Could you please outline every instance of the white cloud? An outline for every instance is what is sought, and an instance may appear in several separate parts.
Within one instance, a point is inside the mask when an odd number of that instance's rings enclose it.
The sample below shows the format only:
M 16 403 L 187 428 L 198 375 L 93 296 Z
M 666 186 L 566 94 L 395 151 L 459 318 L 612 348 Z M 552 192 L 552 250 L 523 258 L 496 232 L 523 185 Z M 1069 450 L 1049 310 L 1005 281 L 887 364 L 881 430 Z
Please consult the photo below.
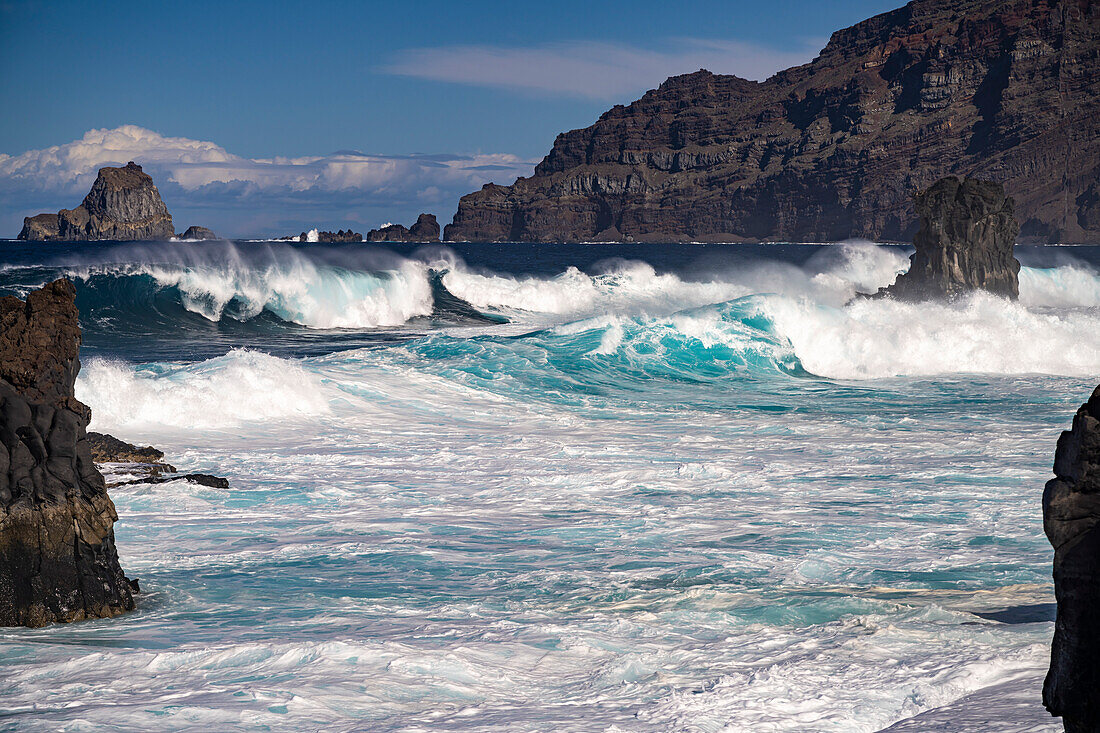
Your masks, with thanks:
M 223 212 L 237 210 L 239 217 L 232 221 L 228 212 L 221 215 L 225 233 L 247 235 L 258 231 L 236 231 L 234 221 L 255 221 L 257 212 L 278 207 L 282 222 L 318 222 L 322 227 L 328 224 L 320 216 L 339 216 L 339 222 L 369 221 L 385 212 L 406 218 L 418 207 L 434 206 L 441 219 L 448 219 L 460 196 L 488 182 L 510 183 L 519 175 L 530 175 L 535 162 L 509 154 L 383 156 L 344 151 L 325 156 L 252 159 L 239 156 L 212 142 L 166 136 L 132 124 L 116 128 L 90 130 L 80 140 L 16 155 L 0 154 L 0 226 L 12 228 L 28 214 L 75 207 L 89 189 L 100 167 L 136 161 L 152 176 L 174 216 L 177 210 L 215 208 Z
M 654 87 L 667 77 L 704 68 L 716 73 L 733 74 L 749 79 L 762 80 L 780 70 L 810 61 L 819 46 L 806 43 L 784 50 L 771 49 L 748 42 L 682 38 L 670 40 L 663 49 L 593 41 L 558 42 L 539 46 L 511 47 L 473 45 L 412 49 L 401 52 L 382 70 L 394 74 L 447 82 L 575 96 L 626 101 L 629 96 Z

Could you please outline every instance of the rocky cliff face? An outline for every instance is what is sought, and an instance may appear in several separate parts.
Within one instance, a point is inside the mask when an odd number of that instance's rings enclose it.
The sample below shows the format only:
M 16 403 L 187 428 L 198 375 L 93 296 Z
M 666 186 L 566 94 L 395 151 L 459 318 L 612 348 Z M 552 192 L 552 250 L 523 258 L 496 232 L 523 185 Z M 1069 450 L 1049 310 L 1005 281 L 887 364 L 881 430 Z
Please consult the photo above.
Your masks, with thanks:
M 833 241 L 856 237 L 882 241 L 908 241 L 917 228 L 910 194 L 949 174 L 1003 181 L 1016 202 L 1024 241 L 1098 242 L 1100 233 L 1100 4 L 1086 0 L 918 0 L 835 33 L 814 62 L 784 71 L 761 83 L 703 71 L 671 78 L 630 105 L 611 108 L 591 127 L 562 134 L 532 175 L 509 186 L 490 185 L 464 197 L 444 239 L 500 241 Z
M 946 177 L 914 197 L 920 227 L 914 239 L 915 252 L 911 257 L 911 268 L 898 277 L 895 283 L 879 293 L 905 299 L 947 298 L 966 292 L 981 289 L 1014 299 L 1019 295 L 1018 274 L 1021 266 L 1012 253 L 1020 228 L 1014 217 L 1014 202 L 996 182 Z
M 134 608 L 131 583 L 120 568 L 114 542 L 113 524 L 117 517 L 102 477 L 93 464 L 85 432 L 91 411 L 74 397 L 74 384 L 79 368 L 78 351 L 81 339 L 73 284 L 61 279 L 29 294 L 26 303 L 12 297 L 0 298 L 0 625 L 40 626 L 50 622 L 114 616 Z
M 440 228 L 434 215 L 421 213 L 411 229 L 399 224 L 391 224 L 380 229 L 368 231 L 367 242 L 396 242 L 423 243 L 438 242 L 440 238 Z
M 71 210 L 62 209 L 56 216 L 56 230 L 51 225 L 51 215 L 43 214 L 25 219 L 24 227 L 18 239 L 75 241 L 96 240 L 155 240 L 168 239 L 174 236 L 172 218 L 150 176 L 144 173 L 139 165 L 129 162 L 125 167 L 105 167 L 100 169 L 96 180 L 80 206 Z
M 1044 704 L 1051 713 L 1062 717 L 1067 733 L 1084 733 L 1100 730 L 1100 555 L 1100 390 L 1099 386 L 1075 415 L 1071 430 L 1063 432 L 1058 442 L 1054 466 L 1055 478 L 1047 483 L 1043 497 L 1044 529 L 1055 551 L 1053 576 L 1058 607 L 1050 666 L 1043 692 Z

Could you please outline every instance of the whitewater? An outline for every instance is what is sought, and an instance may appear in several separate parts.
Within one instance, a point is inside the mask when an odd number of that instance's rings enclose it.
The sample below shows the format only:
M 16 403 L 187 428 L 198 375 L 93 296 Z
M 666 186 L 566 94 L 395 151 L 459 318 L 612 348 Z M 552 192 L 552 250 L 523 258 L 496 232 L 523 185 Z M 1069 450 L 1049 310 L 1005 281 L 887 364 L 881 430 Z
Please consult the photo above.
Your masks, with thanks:
M 1019 302 L 978 294 L 940 305 L 860 299 L 907 269 L 909 249 L 876 245 L 458 245 L 443 247 L 218 242 L 97 245 L 6 245 L 0 252 L 0 294 L 21 295 L 60 275 L 76 283 L 85 337 L 76 396 L 92 408 L 92 429 L 163 449 L 174 466 L 229 477 L 230 490 L 174 482 L 113 487 L 120 564 L 143 588 L 135 614 L 71 625 L 0 630 L 0 730 L 430 731 L 1058 731 L 1039 701 L 1053 627 L 1052 551 L 1043 536 L 1040 501 L 1058 435 L 1096 384 L 1100 362 L 1100 247 L 1017 247 L 1022 264 Z

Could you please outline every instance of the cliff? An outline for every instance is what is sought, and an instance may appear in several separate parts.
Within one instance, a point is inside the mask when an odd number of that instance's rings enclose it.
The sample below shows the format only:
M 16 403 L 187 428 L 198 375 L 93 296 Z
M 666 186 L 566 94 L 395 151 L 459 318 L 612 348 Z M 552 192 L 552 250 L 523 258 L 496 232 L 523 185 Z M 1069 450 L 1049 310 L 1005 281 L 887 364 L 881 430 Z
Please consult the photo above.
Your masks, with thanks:
M 920 227 L 914 239 L 915 250 L 909 271 L 898 276 L 894 284 L 881 290 L 880 294 L 910 300 L 945 298 L 980 289 L 1013 299 L 1019 296 L 1018 274 L 1021 266 L 1012 253 L 1020 228 L 1014 217 L 1014 202 L 997 182 L 945 177 L 914 197 Z
M 422 213 L 410 229 L 398 224 L 391 224 L 376 230 L 369 230 L 366 241 L 373 242 L 396 242 L 423 243 L 438 242 L 440 238 L 440 229 L 435 215 Z
M 949 174 L 1004 181 L 1022 225 L 1022 242 L 1100 242 L 1100 4 L 1085 0 L 918 0 L 835 33 L 813 62 L 783 71 L 761 83 L 705 71 L 673 77 L 628 106 L 614 106 L 590 127 L 561 134 L 533 174 L 509 186 L 489 185 L 464 197 L 443 238 L 449 241 L 836 241 L 856 237 L 882 241 L 908 241 L 918 227 L 910 194 Z
M 117 517 L 102 477 L 93 464 L 85 431 L 91 411 L 74 397 L 74 386 L 79 367 L 78 352 L 81 338 L 73 284 L 60 279 L 29 294 L 25 303 L 13 297 L 0 298 L 0 625 L 42 626 L 50 622 L 114 616 L 134 608 L 132 591 L 136 589 L 119 566 L 112 526 Z
M 1096 388 L 1088 402 L 1077 411 L 1070 431 L 1063 432 L 1058 441 L 1054 465 L 1055 478 L 1046 484 L 1043 499 L 1044 526 L 1047 537 L 1055 549 L 1053 572 L 1058 609 L 1049 670 L 1044 686 L 1043 702 L 1051 714 L 1062 716 L 1066 732 L 1074 733 L 1100 730 L 1100 628 L 1100 524 L 1100 387 Z
M 18 239 L 45 241 L 49 240 L 72 241 L 101 240 L 155 240 L 168 239 L 174 236 L 172 218 L 150 176 L 143 172 L 141 166 L 130 161 L 125 167 L 101 167 L 91 189 L 79 207 L 70 210 L 62 209 L 56 216 L 56 227 L 49 213 L 26 218 Z

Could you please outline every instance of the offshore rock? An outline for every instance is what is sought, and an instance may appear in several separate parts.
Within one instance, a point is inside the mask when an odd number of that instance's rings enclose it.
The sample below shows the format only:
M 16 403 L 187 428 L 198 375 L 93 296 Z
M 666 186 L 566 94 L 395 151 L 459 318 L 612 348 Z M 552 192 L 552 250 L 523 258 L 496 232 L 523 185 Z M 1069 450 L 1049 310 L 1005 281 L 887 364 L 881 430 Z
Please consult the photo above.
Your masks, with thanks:
M 42 213 L 32 217 L 25 217 L 23 228 L 16 239 L 22 240 L 39 241 L 59 240 L 59 218 L 57 214 Z
M 57 231 L 55 236 L 46 213 L 27 219 L 18 239 L 32 240 L 55 239 L 66 241 L 111 240 L 164 240 L 174 236 L 172 218 L 150 176 L 144 173 L 140 166 L 131 161 L 124 167 L 105 167 L 100 169 L 96 180 L 80 206 L 71 210 L 64 209 L 57 213 Z
M 440 227 L 434 214 L 432 214 L 421 213 L 414 224 L 409 230 L 410 241 L 427 243 L 440 241 Z
M 317 232 L 315 242 L 322 243 L 337 243 L 360 242 L 364 241 L 362 235 L 349 229 L 349 230 L 340 230 L 336 232 L 326 231 L 321 231 Z M 303 232 L 298 237 L 298 242 L 305 242 L 310 241 L 309 233 Z
M 1014 203 L 1000 184 L 989 181 L 945 177 L 914 197 L 920 228 L 914 239 L 915 250 L 909 271 L 898 276 L 895 284 L 880 290 L 880 294 L 910 300 L 945 298 L 980 289 L 1013 299 L 1019 296 L 1018 274 L 1021 266 L 1012 253 L 1020 228 L 1014 217 Z
M 440 238 L 440 228 L 435 216 L 431 214 L 421 213 L 411 229 L 399 224 L 391 224 L 376 230 L 369 230 L 366 241 L 373 242 L 391 242 L 424 243 L 438 242 Z
M 194 240 L 214 240 L 219 238 L 212 230 L 205 227 L 199 226 L 190 226 L 184 233 L 177 235 L 177 239 Z
M 119 566 L 112 526 L 117 517 L 102 477 L 93 462 L 85 430 L 91 411 L 74 397 L 74 384 L 79 368 L 78 352 L 81 338 L 73 284 L 67 280 L 58 280 L 30 293 L 25 303 L 11 296 L 0 298 L 0 625 L 41 626 L 51 622 L 114 616 L 133 609 L 135 584 L 128 580 Z
M 1067 733 L 1082 733 L 1100 730 L 1100 618 L 1097 612 L 1100 607 L 1100 390 L 1099 386 L 1075 415 L 1071 430 L 1063 432 L 1058 441 L 1054 465 L 1055 478 L 1046 484 L 1043 498 L 1044 530 L 1055 550 L 1053 573 L 1058 610 L 1051 653 L 1051 663 L 1043 691 L 1044 706 L 1054 715 L 1061 716 Z
M 702 71 L 670 78 L 632 104 L 610 108 L 590 127 L 561 134 L 533 174 L 509 186 L 489 185 L 464 197 L 444 236 L 446 241 L 837 241 L 855 237 L 879 241 L 910 241 L 918 226 L 910 195 L 949 174 L 1002 181 L 1016 203 L 1024 242 L 1096 243 L 1100 235 L 1100 3 L 1077 0 L 917 0 L 835 33 L 816 59 L 760 82 Z

